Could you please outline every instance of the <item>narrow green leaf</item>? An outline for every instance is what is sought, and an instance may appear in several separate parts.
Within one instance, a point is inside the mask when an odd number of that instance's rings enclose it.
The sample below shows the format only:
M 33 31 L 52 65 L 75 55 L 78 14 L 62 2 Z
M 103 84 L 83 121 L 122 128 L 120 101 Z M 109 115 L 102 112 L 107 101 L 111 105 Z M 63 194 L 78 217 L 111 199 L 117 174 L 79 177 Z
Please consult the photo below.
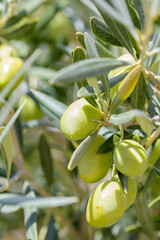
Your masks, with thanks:
M 98 131 L 96 131 L 90 136 L 89 136 L 84 140 L 83 140 L 74 152 L 69 162 L 68 166 L 68 170 L 72 171 L 78 164 L 81 160 L 83 156 L 84 156 L 88 149 L 91 144 L 97 135 L 98 133 Z
M 43 78 L 47 80 L 47 79 L 52 77 L 56 71 L 52 69 L 43 67 L 33 66 L 31 67 L 30 67 L 28 71 L 29 75 L 34 75 L 38 77 Z
M 24 18 L 13 25 L 7 28 L 3 28 L 0 35 L 8 40 L 16 39 L 20 40 L 19 39 L 23 40 L 28 38 L 28 39 L 34 34 L 34 30 L 37 22 L 37 18 L 31 18 L 31 19 L 28 17 L 24 17 Z
M 114 134 L 108 138 L 100 147 L 97 152 L 98 153 L 106 153 L 112 151 L 113 151 L 115 146 L 114 145 L 114 140 L 113 142 L 114 136 Z
M 119 141 L 121 133 L 119 132 L 113 132 L 111 136 L 110 134 L 110 137 L 106 139 L 106 140 L 101 146 L 98 150 L 97 153 L 106 153 L 112 151 L 113 151 L 113 150 L 115 146 L 115 142 Z M 130 132 L 124 131 L 124 139 L 132 139 L 133 135 Z
M 115 55 L 109 50 L 98 41 L 95 41 L 97 47 L 101 56 L 101 57 L 114 58 L 115 58 Z M 84 33 L 78 32 L 76 34 L 77 38 L 83 47 L 86 48 L 85 43 L 84 37 Z
M 135 31 L 133 23 L 131 18 L 130 15 L 129 11 L 126 4 L 125 0 L 119 0 L 115 1 L 107 0 L 108 1 L 101 0 L 101 2 L 100 2 L 97 0 L 92 0 L 95 4 L 102 15 L 102 13 L 101 11 L 105 12 L 106 16 L 107 14 L 109 18 L 118 22 L 124 26 L 128 28 L 128 30 L 133 37 L 138 40 L 138 37 L 136 31 Z
M 15 113 L 7 125 L 4 129 L 0 136 L 0 143 L 1 145 L 4 139 L 7 135 L 15 122 L 19 115 L 26 101 L 25 100 Z
M 127 112 L 121 114 L 115 115 L 111 115 L 110 120 L 114 125 L 124 124 L 134 120 L 137 120 L 141 127 L 144 132 L 147 133 L 148 137 L 151 134 L 154 128 L 154 127 L 150 119 L 143 111 L 139 110 L 134 110 L 134 109 Z
M 51 112 L 45 107 L 41 105 L 40 107 L 45 116 L 47 116 L 50 120 L 51 118 L 51 120 L 53 124 L 56 128 L 60 129 L 60 118 L 58 118 Z
M 4 159 L 6 167 L 7 178 L 8 182 L 7 180 L 7 185 L 8 187 L 10 177 L 10 173 L 12 164 L 13 152 L 13 145 L 12 136 L 10 131 L 9 130 L 7 134 L 3 139 L 3 140 L 1 144 L 2 150 L 1 148 L 2 152 L 2 155 Z M 0 130 L 0 134 L 2 134 L 6 127 L 1 127 Z
M 35 1 L 29 0 L 27 2 L 25 1 L 26 2 L 22 4 L 20 9 L 19 7 L 18 9 L 18 13 L 9 19 L 6 25 L 6 27 L 8 27 L 14 24 L 19 21 L 21 21 L 19 20 L 30 14 L 40 7 L 41 5 L 45 3 L 45 0 L 39 0 Z
M 96 46 L 95 42 L 91 36 L 87 33 L 85 33 L 85 43 L 89 57 L 92 58 L 99 58 L 99 54 L 97 49 Z M 105 95 L 107 100 L 109 103 L 110 95 L 110 90 L 109 86 L 108 75 L 104 74 L 97 77 L 102 81 L 103 87 L 104 85 Z
M 91 17 L 90 23 L 91 25 L 92 32 L 100 39 L 109 44 L 117 46 L 123 46 L 118 40 L 112 33 L 103 20 L 95 17 Z
M 146 97 L 146 81 L 144 76 L 142 72 L 139 78 L 136 86 L 134 90 L 133 91 L 130 96 L 130 100 L 132 108 L 141 109 L 143 109 L 145 105 L 147 95 Z
M 86 95 L 85 100 L 93 106 L 97 108 L 98 106 L 98 105 L 95 98 L 91 96 L 87 96 Z
M 4 125 L 5 122 L 8 116 L 13 109 L 17 104 L 19 100 L 22 96 L 24 94 L 25 94 L 28 89 L 28 87 L 25 82 L 22 82 L 19 87 L 16 88 L 10 96 L 5 102 L 5 103 L 1 109 L 0 112 L 0 126 Z M 3 98 L 2 100 L 0 95 L 0 102 L 3 102 Z
M 124 79 L 128 74 L 128 72 L 124 72 L 126 73 L 123 73 L 114 77 L 110 78 L 109 81 L 110 88 L 114 87 L 116 85 Z
M 28 240 L 36 240 L 38 239 L 37 232 L 36 216 L 37 210 L 35 207 L 29 207 L 24 209 L 24 219 L 26 231 L 26 236 Z M 31 198 L 30 197 L 34 198 L 36 197 L 34 192 L 31 190 L 29 185 L 28 182 L 24 182 L 23 187 L 23 191 L 27 198 Z
M 95 92 L 94 88 L 89 85 L 87 85 L 83 87 L 77 92 L 77 97 L 80 98 L 94 96 L 96 96 L 96 92 Z M 102 84 L 99 80 L 98 82 L 100 93 L 103 93 L 104 91 L 104 89 Z
M 45 94 L 36 90 L 34 90 L 32 89 L 31 91 L 36 99 L 38 100 L 38 102 L 56 117 L 59 119 L 60 119 L 67 107 L 66 105 L 53 98 L 52 97 Z
M 46 240 L 52 240 L 50 239 L 54 240 L 58 240 L 58 235 L 57 231 L 55 227 L 55 221 L 53 217 L 54 216 L 51 216 L 48 224 L 48 226 L 47 230 L 48 228 L 47 233 L 45 239 Z
M 134 24 L 137 29 L 141 30 L 141 24 L 140 20 L 136 11 L 130 3 L 130 0 L 125 0 L 130 14 L 132 20 Z
M 73 63 L 86 59 L 85 53 L 83 49 L 79 47 L 77 47 L 73 50 L 72 51 L 72 61 Z M 84 86 L 87 85 L 87 80 L 85 79 L 77 83 L 79 89 Z
M 85 45 L 87 50 L 87 52 L 90 58 L 99 58 L 99 54 L 94 40 L 87 32 L 84 34 Z
M 85 78 L 94 77 L 109 71 L 109 70 L 122 66 L 129 64 L 126 62 L 115 60 L 108 58 L 92 58 L 94 59 L 89 59 L 80 61 L 74 64 L 68 66 L 60 70 L 50 79 L 50 83 L 53 84 L 63 83 L 67 82 L 69 83 L 77 81 L 81 81 L 80 80 Z
M 98 9 L 107 25 L 112 33 L 125 48 L 134 56 L 134 53 L 132 47 L 127 31 L 126 26 L 128 29 L 128 30 L 133 37 L 138 41 L 138 37 L 137 34 L 134 29 L 132 21 L 126 21 L 126 17 L 122 15 L 122 11 L 121 13 L 114 9 L 110 4 L 103 0 L 99 1 L 97 0 L 93 0 L 93 1 Z M 119 3 L 117 2 L 116 2 L 117 4 Z M 123 12 L 125 12 L 124 10 Z
M 157 176 L 157 173 L 152 169 L 149 173 L 147 178 L 144 184 L 144 192 L 146 192 L 150 187 L 153 182 Z M 158 157 L 155 162 L 154 166 L 159 169 L 160 167 L 160 157 Z
M 21 195 L 15 194 L 10 194 L 3 193 L 0 197 L 0 204 L 9 205 L 16 205 L 20 207 L 18 208 L 28 208 L 33 207 L 38 208 L 42 208 L 57 207 L 69 205 L 78 202 L 78 198 L 76 197 L 43 197 L 45 198 L 39 197 L 35 198 L 31 197 L 26 197 Z
M 147 135 L 148 136 L 150 136 L 152 133 L 154 129 L 154 126 L 150 120 L 139 116 L 136 117 L 136 118 L 141 128 Z
M 72 51 L 73 53 L 72 60 L 74 63 L 82 60 L 86 59 L 85 53 L 83 49 L 81 47 L 77 47 L 73 50 Z
M 133 0 L 133 2 L 135 9 L 136 9 L 140 19 L 142 27 L 142 29 L 144 29 L 145 17 L 144 10 L 143 9 L 142 0 Z
M 89 8 L 94 14 L 99 15 L 99 13 L 96 7 L 95 6 L 91 1 L 92 0 L 81 0 L 81 2 Z
M 160 47 L 160 33 L 156 34 L 156 35 L 153 39 L 151 43 L 151 46 L 149 50 L 151 51 L 155 49 Z M 157 54 L 154 55 L 149 58 L 148 67 L 149 70 L 155 62 L 157 57 Z
M 40 137 L 38 148 L 39 149 L 41 164 L 47 181 L 47 183 L 50 187 L 51 186 L 53 179 L 53 169 L 52 158 L 49 145 L 46 138 L 44 134 L 43 133 Z
M 95 41 L 97 48 L 99 51 L 101 57 L 112 58 L 116 58 L 114 54 L 104 46 L 102 45 L 103 44 L 98 41 Z
M 128 176 L 123 175 L 122 173 L 118 172 L 119 179 L 123 189 L 126 194 L 127 194 L 128 190 Z
M 78 40 L 82 46 L 82 47 L 86 48 L 84 38 L 84 33 L 80 32 L 78 32 L 77 31 L 76 36 Z
M 151 166 L 156 173 L 160 176 L 160 169 L 156 167 L 153 165 Z
M 89 85 L 85 85 L 87 86 L 83 87 L 78 91 L 77 96 L 79 98 L 86 97 L 95 96 L 96 94 L 95 90 Z M 111 89 L 113 87 L 125 78 L 125 76 L 129 73 L 124 73 L 122 74 L 117 76 L 109 79 L 109 85 Z M 104 92 L 104 88 L 101 82 L 99 80 L 98 82 L 100 93 L 101 94 L 105 93 Z

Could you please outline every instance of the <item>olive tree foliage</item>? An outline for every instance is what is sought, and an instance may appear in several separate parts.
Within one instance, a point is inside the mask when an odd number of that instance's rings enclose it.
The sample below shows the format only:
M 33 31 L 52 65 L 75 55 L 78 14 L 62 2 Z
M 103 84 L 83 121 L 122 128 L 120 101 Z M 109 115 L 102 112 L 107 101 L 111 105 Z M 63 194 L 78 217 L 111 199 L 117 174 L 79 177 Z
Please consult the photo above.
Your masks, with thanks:
M 160 179 L 160 67 L 159 59 L 160 49 L 160 0 L 154 0 L 67 0 L 58 1 L 54 0 L 2 0 L 0 4 L 0 150 L 0 216 L 1 220 L 0 233 L 1 239 L 22 239 L 35 240 L 48 239 L 72 239 L 77 240 L 88 239 L 158 239 L 160 235 L 160 213 L 159 209 L 160 195 L 159 187 Z M 106 223 L 104 219 L 108 214 L 106 209 L 117 199 L 112 195 L 103 203 L 107 205 L 102 213 L 103 222 L 94 222 L 89 212 L 95 199 L 99 199 L 96 203 L 101 201 L 101 185 L 106 192 L 120 191 L 117 201 L 122 209 L 111 214 L 112 221 Z M 139 165 L 135 161 L 134 174 L 132 177 L 132 164 L 140 148 L 142 152 L 138 161 L 143 161 L 143 167 L 137 175 Z M 105 175 L 103 165 L 103 156 L 109 159 Z M 74 102 L 79 115 L 75 118 L 74 109 L 70 106 Z M 125 159 L 125 166 L 120 167 L 121 159 Z M 83 107 L 76 105 L 76 100 L 83 103 Z M 99 169 L 97 162 L 102 165 L 103 175 Z M 129 176 L 126 166 L 131 169 Z M 134 154 L 129 155 L 129 147 Z M 73 140 L 72 130 L 76 136 Z M 97 211 L 94 204 L 93 211 Z M 17 61 L 21 63 L 19 68 Z M 86 120 L 83 111 L 88 118 Z

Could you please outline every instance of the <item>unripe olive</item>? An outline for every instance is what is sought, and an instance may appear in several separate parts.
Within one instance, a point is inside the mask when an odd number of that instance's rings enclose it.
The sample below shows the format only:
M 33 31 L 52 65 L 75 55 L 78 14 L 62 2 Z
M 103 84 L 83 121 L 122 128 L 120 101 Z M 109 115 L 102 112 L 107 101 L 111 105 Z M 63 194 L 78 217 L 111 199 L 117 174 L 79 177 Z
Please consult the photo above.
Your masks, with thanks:
M 115 147 L 113 154 L 113 158 L 117 169 L 122 173 L 127 176 L 134 177 L 139 177 L 143 175 L 147 168 L 148 164 L 148 157 L 146 151 L 143 147 L 142 145 L 141 145 L 137 142 L 133 140 L 124 140 L 121 142 L 117 143 L 117 144 Z
M 126 209 L 130 207 L 134 201 L 136 197 L 137 193 L 137 184 L 134 178 L 130 177 L 128 177 L 128 190 L 126 194 L 125 192 L 127 201 L 126 204 Z M 118 176 L 119 175 L 115 175 L 114 180 L 120 184 L 121 184 L 120 180 Z
M 134 178 L 129 177 L 128 180 L 128 187 L 127 198 L 126 209 L 130 207 L 134 201 L 136 197 L 137 193 L 137 184 Z
M 123 190 L 121 186 L 118 182 L 112 181 L 106 181 L 101 183 L 100 183 L 90 197 L 87 205 L 86 214 L 87 222 L 91 225 L 95 227 L 106 227 L 110 226 L 118 221 L 123 215 L 125 211 L 126 207 L 126 195 Z
M 100 110 L 94 107 L 88 103 L 85 99 L 82 98 L 74 102 L 67 108 L 62 117 L 60 122 L 61 130 L 64 135 L 67 138 L 71 140 L 80 140 L 85 138 L 89 135 L 96 129 L 99 124 L 92 119 L 99 120 L 103 119 L 102 118 L 102 114 Z
M 0 47 L 0 59 L 2 59 L 8 57 L 17 57 L 17 53 L 15 48 L 13 46 L 6 44 L 1 44 Z
M 104 153 L 105 154 L 99 153 L 96 154 L 96 153 L 100 146 L 104 143 L 106 139 L 102 136 L 101 135 L 97 135 L 95 139 L 91 145 L 90 146 L 87 152 L 78 165 L 78 168 L 80 176 L 82 179 L 84 181 L 88 183 L 93 183 L 98 181 L 102 179 L 107 173 L 111 166 L 112 160 L 112 152 Z
M 43 114 L 39 106 L 38 105 L 29 95 L 26 94 L 22 96 L 19 102 L 19 106 L 26 100 L 27 100 L 24 106 L 21 111 L 20 116 L 21 120 L 23 121 L 27 121 L 35 119 L 40 119 L 43 115 Z
M 3 89 L 3 88 L 12 78 L 15 74 L 19 71 L 23 64 L 23 61 L 19 58 L 11 57 L 7 57 L 3 59 L 0 62 L 0 90 Z M 23 77 L 22 75 L 17 83 L 12 90 L 22 81 Z
M 72 39 L 74 34 L 74 28 L 70 20 L 61 12 L 57 12 L 56 14 L 50 22 L 48 26 L 47 33 L 47 37 L 49 40 L 53 40 L 55 41 L 62 42 L 65 38 L 68 41 Z

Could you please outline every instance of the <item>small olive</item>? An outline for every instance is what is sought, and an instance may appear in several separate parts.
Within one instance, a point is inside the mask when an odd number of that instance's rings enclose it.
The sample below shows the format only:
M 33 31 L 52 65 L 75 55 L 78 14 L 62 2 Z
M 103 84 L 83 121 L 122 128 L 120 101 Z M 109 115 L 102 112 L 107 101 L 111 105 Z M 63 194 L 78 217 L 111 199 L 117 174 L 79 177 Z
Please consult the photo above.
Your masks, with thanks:
M 89 135 L 97 128 L 99 124 L 96 120 L 101 120 L 102 118 L 102 112 L 98 109 L 94 107 L 85 100 L 85 99 L 82 98 L 74 102 L 67 108 L 62 117 L 60 122 L 61 130 L 65 137 L 71 140 L 81 140 L 85 138 Z
M 134 177 L 140 177 L 143 175 L 147 168 L 148 164 L 148 158 L 146 150 L 144 149 L 142 145 L 141 145 L 137 142 L 133 140 L 123 140 L 116 145 L 113 154 L 113 158 L 117 169 L 122 173 L 127 176 Z
M 93 183 L 98 181 L 102 179 L 107 173 L 111 166 L 112 160 L 112 152 L 104 153 L 96 153 L 100 146 L 104 143 L 106 139 L 102 136 L 101 135 L 97 135 L 95 139 L 89 148 L 87 152 L 78 165 L 78 168 L 80 176 L 82 179 L 84 181 L 88 183 Z
M 87 205 L 86 214 L 87 222 L 91 225 L 95 227 L 106 227 L 110 226 L 118 221 L 123 215 L 126 209 L 126 195 L 123 190 L 121 186 L 118 182 L 114 181 L 107 181 L 100 183 L 90 197 Z

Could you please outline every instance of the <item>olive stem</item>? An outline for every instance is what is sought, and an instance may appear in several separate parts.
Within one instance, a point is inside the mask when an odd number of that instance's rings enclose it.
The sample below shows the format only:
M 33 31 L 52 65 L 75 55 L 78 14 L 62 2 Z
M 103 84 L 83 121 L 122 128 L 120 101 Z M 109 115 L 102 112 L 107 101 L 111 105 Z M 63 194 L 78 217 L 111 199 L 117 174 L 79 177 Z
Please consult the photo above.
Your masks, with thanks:
M 95 89 L 96 95 L 98 100 L 101 104 L 103 109 L 103 112 L 106 108 L 106 104 L 102 96 L 100 95 L 99 90 L 99 86 L 97 80 L 97 79 L 88 78 L 87 80 L 89 85 Z
M 144 70 L 144 74 L 146 75 L 146 79 L 148 80 L 152 80 L 158 88 L 159 90 L 160 88 L 160 76 L 155 75 L 153 72 L 148 71 Z
M 156 132 L 155 130 L 149 138 L 148 136 L 148 139 L 145 145 L 145 149 L 148 150 L 148 149 L 151 145 L 158 137 L 160 134 L 160 125 L 156 130 Z
M 4 192 L 4 191 L 8 190 L 9 186 L 21 178 L 24 174 L 24 170 L 22 169 L 23 170 L 18 170 L 16 174 L 8 181 L 10 182 L 6 182 L 8 183 L 3 185 L 0 187 L 0 192 Z

